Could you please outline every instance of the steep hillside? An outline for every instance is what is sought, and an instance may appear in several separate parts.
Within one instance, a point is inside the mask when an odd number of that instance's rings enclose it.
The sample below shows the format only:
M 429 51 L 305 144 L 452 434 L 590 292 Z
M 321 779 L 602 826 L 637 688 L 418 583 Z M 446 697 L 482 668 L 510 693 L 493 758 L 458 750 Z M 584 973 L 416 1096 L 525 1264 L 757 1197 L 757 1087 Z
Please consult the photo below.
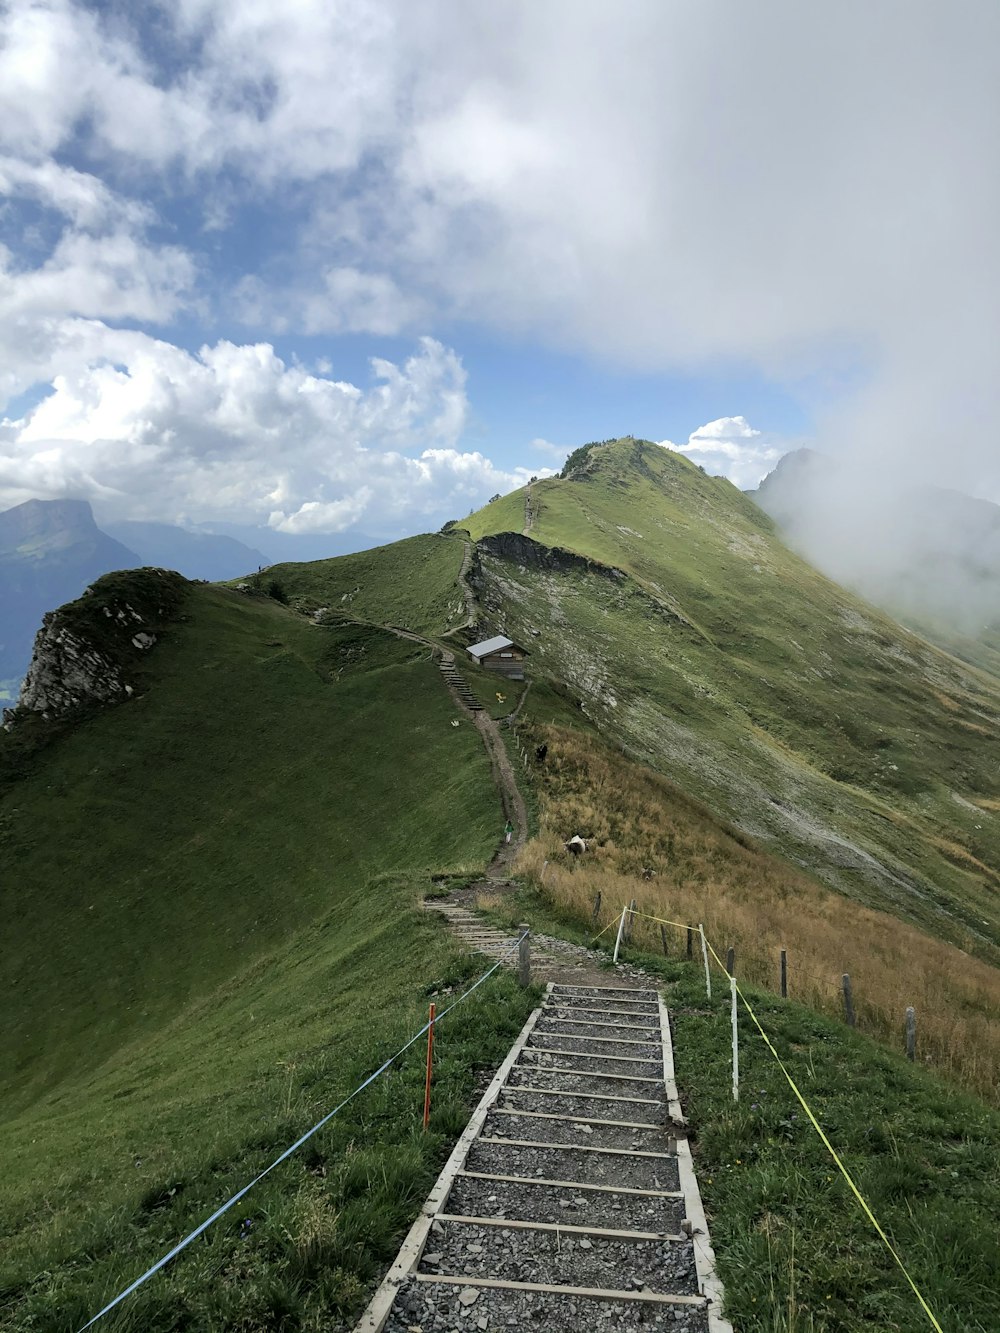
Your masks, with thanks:
M 0 1328 L 72 1330 L 347 1092 L 422 1022 L 428 991 L 457 982 L 452 950 L 416 907 L 431 872 L 481 867 L 498 840 L 499 806 L 480 738 L 454 709 L 424 649 L 367 625 L 318 626 L 269 599 L 190 584 L 142 662 L 143 682 L 130 701 L 82 712 L 72 724 L 21 718 L 0 740 L 0 846 L 11 873 L 2 877 L 5 1038 L 0 1049 L 0 1107 L 7 1171 L 0 1214 Z M 479 1063 L 502 1051 L 526 1013 L 527 998 L 502 986 L 454 1029 L 456 1045 L 445 1044 L 435 1133 L 419 1144 L 410 1137 L 420 1109 L 417 1065 L 318 1138 L 311 1156 L 275 1176 L 211 1246 L 136 1302 L 129 1327 L 276 1327 L 282 1303 L 314 1314 L 353 1309 L 439 1162 L 445 1135 L 461 1125 Z M 107 622 L 105 581 L 68 612 L 81 634 L 90 615 L 98 637 Z M 257 1227 L 253 1245 L 241 1244 L 240 1217 Z M 140 574 L 111 576 L 116 597 Z M 219 1262 L 229 1266 L 231 1280 L 216 1282 Z M 330 1152 L 329 1181 L 316 1174 Z
M 561 477 L 531 485 L 531 536 L 509 535 L 510 498 L 501 514 L 490 505 L 464 522 L 478 544 L 477 582 L 489 627 L 532 643 L 534 670 L 564 683 L 586 715 L 604 732 L 744 830 L 860 901 L 890 910 L 995 961 L 1000 943 L 1000 828 L 997 823 L 1000 682 L 954 660 L 826 579 L 782 545 L 769 518 L 727 481 L 707 477 L 690 462 L 651 443 L 627 440 L 576 451 Z

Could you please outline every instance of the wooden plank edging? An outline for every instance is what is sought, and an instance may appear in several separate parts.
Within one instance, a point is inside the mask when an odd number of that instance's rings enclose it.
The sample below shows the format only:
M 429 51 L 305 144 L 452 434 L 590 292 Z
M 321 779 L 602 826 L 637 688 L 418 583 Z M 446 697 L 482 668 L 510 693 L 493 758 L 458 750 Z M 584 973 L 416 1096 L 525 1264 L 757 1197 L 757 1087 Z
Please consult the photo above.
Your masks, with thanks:
M 440 1211 L 469 1151 L 518 1056 L 542 1013 L 540 1006 L 529 1017 L 514 1044 L 489 1085 L 438 1177 L 401 1247 L 396 1259 L 373 1296 L 356 1327 L 355 1333 L 381 1333 L 387 1320 L 400 1285 L 418 1264 L 434 1217 Z

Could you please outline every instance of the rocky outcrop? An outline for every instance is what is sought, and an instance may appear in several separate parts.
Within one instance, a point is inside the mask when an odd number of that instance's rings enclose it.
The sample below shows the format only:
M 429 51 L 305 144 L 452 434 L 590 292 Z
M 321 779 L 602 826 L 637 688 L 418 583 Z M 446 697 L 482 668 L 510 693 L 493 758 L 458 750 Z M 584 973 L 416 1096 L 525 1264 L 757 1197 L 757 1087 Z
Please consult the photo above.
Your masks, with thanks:
M 483 553 L 528 567 L 561 572 L 577 569 L 615 580 L 624 580 L 627 576 L 622 570 L 576 554 L 562 548 L 548 546 L 520 533 L 510 532 L 502 532 L 482 537 L 476 544 L 477 553 Z
M 157 569 L 142 569 L 104 576 L 88 589 L 80 599 L 45 615 L 35 643 L 31 662 L 16 708 L 4 710 L 3 724 L 8 731 L 22 715 L 33 712 L 50 721 L 92 708 L 125 701 L 140 689 L 142 659 L 154 647 L 163 628 L 177 615 L 188 581 L 174 572 Z

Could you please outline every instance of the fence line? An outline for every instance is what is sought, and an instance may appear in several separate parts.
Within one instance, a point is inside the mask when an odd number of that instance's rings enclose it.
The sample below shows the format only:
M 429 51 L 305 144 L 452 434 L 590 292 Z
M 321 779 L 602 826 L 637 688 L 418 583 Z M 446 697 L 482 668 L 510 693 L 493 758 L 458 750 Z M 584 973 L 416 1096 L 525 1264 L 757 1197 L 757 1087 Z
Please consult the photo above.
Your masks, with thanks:
M 808 1118 L 863 1211 L 903 1274 L 936 1333 L 945 1333 L 941 1326 L 889 1238 L 823 1129 L 809 1104 L 778 1054 L 772 1042 L 735 978 L 728 970 L 713 946 L 705 937 L 703 927 L 699 927 L 703 943 L 721 969 L 729 978 L 733 993 L 738 996 Z M 689 929 L 679 923 L 670 922 L 632 908 L 632 913 L 654 922 L 676 926 L 681 929 Z M 736 1044 L 734 1035 L 734 1097 L 736 1073 Z
M 287 1148 L 249 1183 L 233 1195 L 143 1274 L 120 1293 L 82 1327 L 79 1333 L 84 1333 L 164 1267 L 242 1198 L 265 1177 L 294 1153 L 365 1089 L 373 1083 L 429 1030 L 430 1020 L 394 1054 L 356 1088 L 341 1102 Z M 462 1003 L 497 970 L 511 953 L 520 948 L 523 934 L 498 960 L 491 968 L 449 1006 L 433 1019 L 435 1024 L 439 1023 L 455 1008 Z

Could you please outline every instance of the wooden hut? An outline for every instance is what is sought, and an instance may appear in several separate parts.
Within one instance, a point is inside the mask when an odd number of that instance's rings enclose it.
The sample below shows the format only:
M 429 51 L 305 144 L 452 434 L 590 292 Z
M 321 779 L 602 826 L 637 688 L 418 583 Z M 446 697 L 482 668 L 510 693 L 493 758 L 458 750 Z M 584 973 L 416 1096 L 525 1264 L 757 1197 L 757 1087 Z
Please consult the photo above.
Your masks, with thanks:
M 516 680 L 524 679 L 524 658 L 528 655 L 525 649 L 506 636 L 500 635 L 470 646 L 467 651 L 475 662 L 489 670 Z

